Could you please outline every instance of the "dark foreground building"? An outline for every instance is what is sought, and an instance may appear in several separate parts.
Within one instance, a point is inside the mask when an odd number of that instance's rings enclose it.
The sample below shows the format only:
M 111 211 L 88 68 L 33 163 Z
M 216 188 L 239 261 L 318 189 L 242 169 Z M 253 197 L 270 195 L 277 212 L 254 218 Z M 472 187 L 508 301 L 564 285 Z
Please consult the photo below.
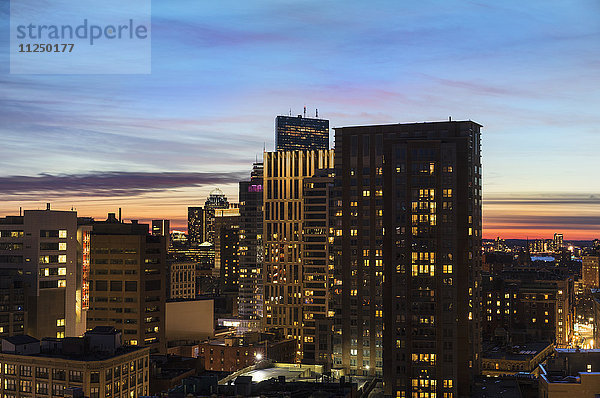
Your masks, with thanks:
M 347 127 L 335 129 L 335 212 L 334 227 L 335 241 L 334 298 L 335 302 L 334 367 L 343 368 L 351 375 L 383 375 L 386 394 L 397 397 L 469 397 L 472 377 L 480 372 L 480 339 L 481 197 L 480 124 L 469 121 Z

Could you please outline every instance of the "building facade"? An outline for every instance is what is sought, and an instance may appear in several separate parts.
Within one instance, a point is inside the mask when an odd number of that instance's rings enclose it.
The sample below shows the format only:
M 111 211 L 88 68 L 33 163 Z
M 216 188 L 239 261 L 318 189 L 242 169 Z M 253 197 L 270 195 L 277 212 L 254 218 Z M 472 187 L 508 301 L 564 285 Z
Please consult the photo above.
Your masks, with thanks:
M 167 251 L 171 244 L 170 241 L 171 240 L 170 227 L 170 220 L 162 219 L 158 220 L 152 220 L 152 227 L 151 234 L 155 236 L 165 236 L 165 242 Z
M 263 163 L 254 163 L 250 179 L 239 183 L 240 224 L 239 233 L 239 301 L 238 308 L 239 316 L 245 319 L 261 319 L 263 314 L 263 292 L 262 269 L 264 257 L 263 240 Z
M 121 347 L 111 353 L 86 350 L 78 339 L 67 341 L 58 338 L 53 341 L 41 341 L 29 338 L 26 342 L 28 346 L 38 346 L 34 351 L 24 352 L 19 351 L 19 342 L 30 336 L 15 336 L 16 348 L 10 339 L 3 341 L 3 347 L 8 346 L 15 347 L 16 351 L 3 351 L 0 355 L 0 362 L 3 368 L 0 374 L 0 394 L 6 398 L 66 396 L 71 388 L 81 391 L 82 396 L 92 398 L 136 398 L 148 395 L 149 378 L 148 371 L 149 361 L 148 348 Z
M 188 245 L 192 247 L 200 244 L 205 241 L 204 230 L 204 209 L 201 207 L 188 207 Z
M 582 281 L 584 290 L 596 289 L 600 287 L 600 256 L 588 255 L 590 256 L 582 256 Z
M 297 117 L 285 116 L 277 116 L 275 123 L 275 139 L 276 151 L 314 150 L 325 150 L 329 149 L 329 120 L 303 117 L 299 114 Z
M 204 221 L 203 225 L 204 229 L 204 241 L 214 244 L 215 238 L 215 211 L 218 209 L 229 209 L 229 203 L 226 196 L 220 189 L 216 188 L 210 192 L 209 196 L 205 202 L 204 211 Z
M 169 261 L 169 288 L 168 299 L 194 299 L 196 296 L 196 262 L 190 261 Z
M 150 346 L 152 352 L 166 353 L 165 327 L 166 273 L 166 260 L 165 237 L 149 235 L 149 225 L 135 222 L 127 223 L 120 222 L 111 214 L 106 222 L 94 222 L 91 237 L 90 292 L 90 306 L 87 316 L 87 324 L 88 330 L 97 326 L 111 326 L 122 332 L 125 344 Z
M 215 215 L 214 226 L 215 230 L 214 234 L 215 238 L 215 272 L 218 273 L 222 291 L 229 292 L 237 292 L 239 283 L 239 231 L 240 217 L 238 209 L 230 209 L 235 211 L 216 210 Z
M 27 329 L 26 294 L 22 272 L 17 269 L 0 269 L 0 338 L 16 335 L 24 334 Z
M 302 210 L 303 214 L 302 247 L 303 281 L 303 324 L 302 363 L 325 365 L 328 369 L 331 364 L 331 342 L 333 321 L 331 304 L 333 257 L 333 253 L 330 246 L 333 242 L 333 234 L 330 234 L 330 205 L 334 183 L 334 169 L 318 169 L 312 177 L 304 179 L 303 200 Z
M 79 303 L 77 298 L 81 290 L 78 262 L 77 223 L 77 212 L 50 210 L 49 203 L 46 210 L 25 210 L 22 216 L 11 216 L 0 219 L 0 268 L 16 270 L 23 275 L 27 298 L 27 328 L 26 333 L 36 337 L 50 336 L 61 337 L 76 335 Z
M 293 363 L 295 361 L 296 349 L 296 342 L 291 339 L 277 339 L 274 335 L 266 333 L 250 332 L 240 336 L 233 336 L 222 338 L 210 339 L 198 344 L 198 356 L 203 358 L 204 366 L 205 370 L 234 372 L 253 365 L 265 359 L 277 362 Z
M 334 367 L 344 368 L 350 374 L 383 375 L 385 393 L 398 397 L 469 397 L 472 377 L 480 372 L 480 337 L 481 195 L 480 125 L 470 121 L 382 125 L 335 128 L 335 196 L 336 210 L 334 224 L 334 298 L 335 302 Z
M 304 321 L 304 275 L 302 257 L 302 236 L 304 218 L 303 207 L 304 179 L 313 176 L 318 169 L 327 169 L 333 166 L 333 150 L 320 150 L 318 151 L 292 151 L 268 152 L 264 154 L 264 211 L 263 234 L 265 245 L 265 256 L 263 270 L 263 281 L 265 289 L 263 327 L 268 328 L 282 328 L 286 338 L 297 339 L 299 360 L 301 359 Z
M 535 342 L 548 342 L 561 347 L 567 346 L 571 340 L 574 320 L 574 290 L 572 277 L 542 277 L 531 272 L 521 271 L 501 276 L 486 276 L 482 278 L 482 319 L 481 326 L 483 339 L 487 341 L 495 340 L 501 340 L 509 344 L 521 344 Z

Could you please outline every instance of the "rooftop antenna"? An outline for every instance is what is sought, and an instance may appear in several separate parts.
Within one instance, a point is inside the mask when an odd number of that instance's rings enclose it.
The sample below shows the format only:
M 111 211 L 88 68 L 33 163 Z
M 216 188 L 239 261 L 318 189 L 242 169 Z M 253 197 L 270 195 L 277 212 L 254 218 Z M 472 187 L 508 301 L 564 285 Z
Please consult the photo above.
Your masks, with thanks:
M 291 118 L 292 114 L 292 108 L 290 108 L 289 111 L 289 115 Z
M 263 142 L 263 153 L 266 152 L 266 142 Z
M 315 114 L 315 118 L 318 118 L 318 109 L 316 109 Z
M 449 118 L 450 123 L 452 120 L 450 115 Z
M 304 118 L 306 118 L 306 106 L 304 106 L 304 110 L 303 115 L 304 113 Z

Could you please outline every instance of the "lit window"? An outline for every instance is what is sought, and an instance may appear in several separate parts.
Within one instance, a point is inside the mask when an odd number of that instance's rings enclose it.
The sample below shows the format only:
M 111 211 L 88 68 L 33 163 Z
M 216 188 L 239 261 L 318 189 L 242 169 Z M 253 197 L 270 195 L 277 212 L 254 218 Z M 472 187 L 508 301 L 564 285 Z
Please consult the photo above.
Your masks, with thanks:
M 66 238 L 67 238 L 67 230 L 59 230 L 59 238 L 63 239 Z
M 65 255 L 59 255 L 58 258 L 58 262 L 61 263 L 66 263 L 67 261 L 67 256 Z
M 66 275 L 66 267 L 61 267 L 59 268 L 58 269 L 58 275 Z
M 66 287 L 66 280 L 58 280 L 58 286 L 59 288 L 63 288 Z
M 56 326 L 58 327 L 65 326 L 65 319 L 63 318 L 61 319 L 57 319 L 56 322 Z
M 66 249 L 66 244 L 67 246 L 66 242 L 60 242 L 59 245 L 59 250 L 61 251 L 65 251 Z

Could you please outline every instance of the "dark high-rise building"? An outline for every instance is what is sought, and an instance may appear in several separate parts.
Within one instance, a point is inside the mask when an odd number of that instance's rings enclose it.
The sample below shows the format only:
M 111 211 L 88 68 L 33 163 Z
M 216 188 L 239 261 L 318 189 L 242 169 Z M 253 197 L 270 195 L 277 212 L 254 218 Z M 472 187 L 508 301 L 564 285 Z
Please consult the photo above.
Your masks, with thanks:
M 238 209 L 226 209 L 222 210 L 216 210 L 214 225 L 215 231 L 215 270 L 219 275 L 221 289 L 225 292 L 237 292 L 239 281 L 239 254 L 238 250 L 239 244 L 239 225 L 240 217 Z
M 24 283 L 23 272 L 17 269 L 5 268 L 0 268 L 0 338 L 24 334 L 27 329 L 26 294 Z
M 171 237 L 170 232 L 170 220 L 161 219 L 159 220 L 152 220 L 152 229 L 151 233 L 155 236 L 164 236 L 165 238 L 167 250 L 170 246 L 170 241 Z
M 188 246 L 197 246 L 205 241 L 204 232 L 204 211 L 202 207 L 188 207 Z
M 335 129 L 335 158 L 334 283 L 335 317 L 333 350 L 334 366 L 344 368 L 350 374 L 383 375 L 386 395 L 401 397 L 468 397 L 472 376 L 479 373 L 480 353 L 481 188 L 480 125 L 469 121 L 343 127 Z
M 204 240 L 213 244 L 214 244 L 215 240 L 215 228 L 214 224 L 215 216 L 215 210 L 220 209 L 229 209 L 229 203 L 226 196 L 220 189 L 217 188 L 210 192 L 209 196 L 205 202 L 204 211 Z
M 248 319 L 261 319 L 263 312 L 263 294 L 262 269 L 264 256 L 263 243 L 263 163 L 254 163 L 250 179 L 239 183 L 240 224 L 239 235 L 240 239 L 239 248 L 239 316 Z
M 327 150 L 329 147 L 329 120 L 308 118 L 298 115 L 297 117 L 285 116 L 277 116 L 275 126 L 275 142 L 277 151 L 306 150 Z
M 330 203 L 334 183 L 333 168 L 317 170 L 312 177 L 304 179 L 303 200 L 303 207 L 302 255 L 304 288 L 303 295 L 303 322 L 304 336 L 302 348 L 302 363 L 326 365 L 329 369 L 331 363 L 331 331 L 332 323 L 331 292 L 333 291 L 331 269 L 333 265 L 333 254 L 330 248 L 333 236 L 330 232 Z

